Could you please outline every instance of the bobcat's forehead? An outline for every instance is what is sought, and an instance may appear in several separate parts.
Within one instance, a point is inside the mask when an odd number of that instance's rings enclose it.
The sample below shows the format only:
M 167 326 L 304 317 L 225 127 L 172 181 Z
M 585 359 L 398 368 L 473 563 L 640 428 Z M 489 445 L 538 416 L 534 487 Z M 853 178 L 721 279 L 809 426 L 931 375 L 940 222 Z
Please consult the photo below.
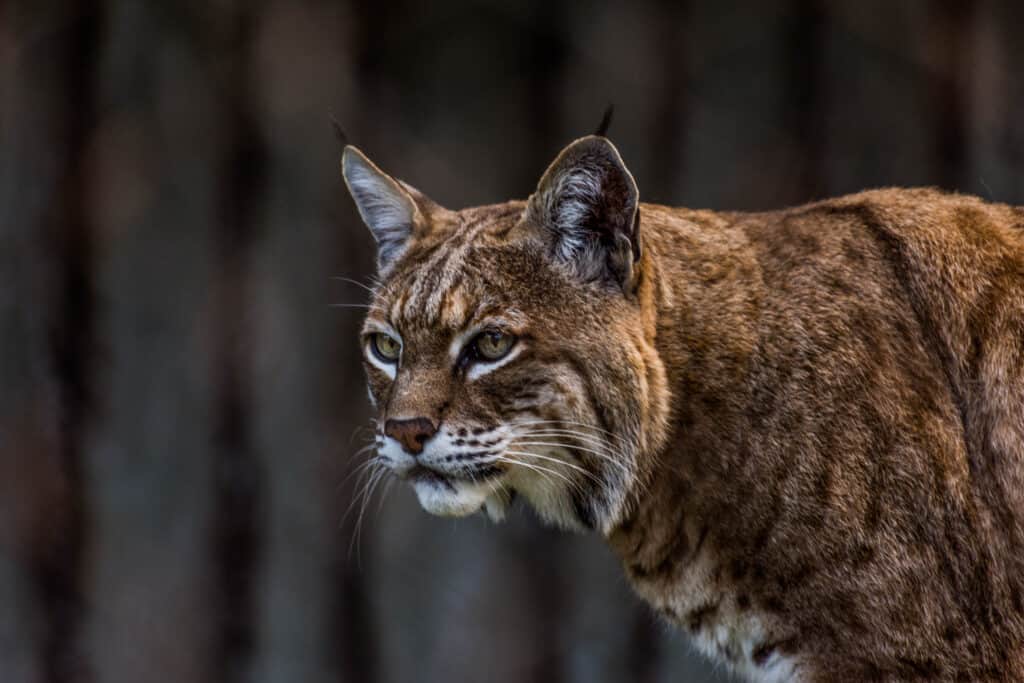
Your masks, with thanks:
M 415 334 L 439 340 L 456 336 L 483 322 L 499 317 L 505 325 L 515 328 L 527 323 L 526 308 L 536 309 L 560 289 L 557 275 L 545 261 L 539 247 L 528 240 L 518 240 L 513 233 L 522 216 L 522 202 L 462 211 L 433 230 L 429 238 L 413 246 L 382 284 L 367 321 L 385 320 L 404 335 Z M 548 290 L 549 296 L 537 294 L 541 290 Z

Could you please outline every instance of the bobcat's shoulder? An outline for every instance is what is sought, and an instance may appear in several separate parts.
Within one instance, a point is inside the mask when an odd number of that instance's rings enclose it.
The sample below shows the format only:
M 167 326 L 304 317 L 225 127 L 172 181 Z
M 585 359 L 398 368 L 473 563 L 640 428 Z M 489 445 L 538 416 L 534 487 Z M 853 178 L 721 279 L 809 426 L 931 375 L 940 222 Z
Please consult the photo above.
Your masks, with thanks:
M 652 208 L 648 223 L 663 276 L 681 283 L 659 324 L 659 348 L 668 362 L 675 423 L 658 472 L 612 539 L 640 593 L 705 646 L 755 677 L 802 671 L 810 678 L 1018 678 L 1024 676 L 1024 220 L 1021 210 L 930 190 L 878 190 L 774 213 L 720 215 Z

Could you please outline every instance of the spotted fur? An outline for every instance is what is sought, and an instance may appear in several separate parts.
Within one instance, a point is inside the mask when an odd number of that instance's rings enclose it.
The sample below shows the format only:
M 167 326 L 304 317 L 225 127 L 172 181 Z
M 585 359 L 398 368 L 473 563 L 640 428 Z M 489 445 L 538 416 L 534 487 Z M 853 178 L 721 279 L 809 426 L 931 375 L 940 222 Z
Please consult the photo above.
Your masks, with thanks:
M 346 149 L 346 178 L 387 196 L 355 197 L 365 218 L 377 206 L 411 206 L 402 239 L 367 220 L 381 244 L 381 278 L 365 322 L 366 372 L 379 420 L 426 417 L 438 428 L 416 455 L 381 434 L 379 459 L 414 486 L 425 509 L 440 514 L 467 515 L 483 508 L 499 518 L 515 493 L 522 494 L 545 519 L 570 529 L 593 529 L 608 539 L 637 592 L 670 622 L 689 632 L 700 649 L 752 680 L 1024 680 L 1024 210 L 931 190 L 877 190 L 768 214 L 726 214 L 639 204 L 636 184 L 611 143 L 593 135 L 571 144 L 548 169 L 531 199 L 450 212 L 394 180 L 365 178 L 377 171 L 353 148 Z M 482 329 L 500 329 L 517 339 L 508 359 L 488 366 L 462 361 L 467 346 Z M 369 343 L 380 330 L 400 337 L 403 354 L 390 372 L 371 357 Z

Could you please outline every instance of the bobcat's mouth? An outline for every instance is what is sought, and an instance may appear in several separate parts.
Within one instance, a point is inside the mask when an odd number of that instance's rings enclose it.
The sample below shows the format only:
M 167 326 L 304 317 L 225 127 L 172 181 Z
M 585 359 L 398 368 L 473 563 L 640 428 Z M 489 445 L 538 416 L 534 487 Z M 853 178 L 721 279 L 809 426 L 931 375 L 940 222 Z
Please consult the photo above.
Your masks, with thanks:
M 503 473 L 499 468 L 490 466 L 460 471 L 456 473 L 439 471 L 421 464 L 416 464 L 402 476 L 411 483 L 421 505 L 425 511 L 435 515 L 460 517 L 475 513 L 483 507 L 488 498 L 494 495 L 493 480 Z
M 422 465 L 416 465 L 404 475 L 408 480 L 414 483 L 421 483 L 442 485 L 453 489 L 450 477 L 437 471 Z
M 415 483 L 435 484 L 453 489 L 455 483 L 482 483 L 494 479 L 503 474 L 503 470 L 494 466 L 481 466 L 468 470 L 464 469 L 458 472 L 441 471 L 422 464 L 416 464 L 404 474 L 405 479 Z

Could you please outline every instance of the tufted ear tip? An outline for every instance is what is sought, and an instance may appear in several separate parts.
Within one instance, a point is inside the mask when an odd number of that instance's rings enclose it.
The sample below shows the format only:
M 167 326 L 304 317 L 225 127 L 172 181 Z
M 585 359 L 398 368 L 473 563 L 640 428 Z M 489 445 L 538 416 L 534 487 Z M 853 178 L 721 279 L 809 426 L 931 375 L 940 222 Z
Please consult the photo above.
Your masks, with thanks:
M 614 112 L 614 104 L 609 104 L 604 113 L 600 123 L 595 133 L 596 136 L 606 137 L 612 121 Z
M 341 126 L 337 119 L 332 116 L 329 118 L 336 138 L 343 149 L 348 146 L 348 137 Z

